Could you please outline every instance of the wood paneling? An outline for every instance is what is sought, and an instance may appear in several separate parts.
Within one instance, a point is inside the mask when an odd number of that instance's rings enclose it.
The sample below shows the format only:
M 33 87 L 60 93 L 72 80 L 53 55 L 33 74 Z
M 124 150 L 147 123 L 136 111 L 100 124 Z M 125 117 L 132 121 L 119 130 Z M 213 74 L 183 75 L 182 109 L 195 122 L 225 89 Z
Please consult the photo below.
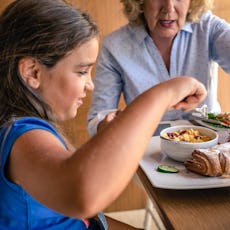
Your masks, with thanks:
M 221 107 L 223 112 L 229 112 L 230 110 L 230 89 L 229 91 L 230 85 L 230 76 L 224 72 L 220 67 L 218 73 L 219 74 L 218 91 L 218 98 L 220 102 Z M 230 8 L 230 1 L 228 0 L 215 0 L 215 5 L 213 11 L 215 14 L 229 22 L 230 22 L 230 12 L 229 14 Z
M 13 2 L 13 0 L 0 0 L 0 12 L 2 12 L 2 11 L 9 3 Z

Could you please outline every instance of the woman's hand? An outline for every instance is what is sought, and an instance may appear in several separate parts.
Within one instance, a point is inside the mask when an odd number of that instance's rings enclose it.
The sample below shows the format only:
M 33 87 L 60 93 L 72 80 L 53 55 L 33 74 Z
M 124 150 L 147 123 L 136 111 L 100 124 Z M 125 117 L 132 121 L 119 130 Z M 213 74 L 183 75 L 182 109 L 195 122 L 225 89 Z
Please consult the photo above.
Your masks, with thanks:
M 97 131 L 98 132 L 102 130 L 113 120 L 121 113 L 121 110 L 119 110 L 112 112 L 108 113 L 102 121 L 98 124 Z

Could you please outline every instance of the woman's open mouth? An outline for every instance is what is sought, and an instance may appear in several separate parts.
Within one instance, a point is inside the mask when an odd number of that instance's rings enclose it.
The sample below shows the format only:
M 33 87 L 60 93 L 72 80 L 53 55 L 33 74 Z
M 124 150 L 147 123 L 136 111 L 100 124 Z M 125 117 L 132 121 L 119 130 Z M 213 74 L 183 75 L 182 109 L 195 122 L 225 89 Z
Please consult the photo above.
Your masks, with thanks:
M 172 25 L 175 21 L 176 20 L 159 20 L 160 25 L 164 27 L 171 27 Z

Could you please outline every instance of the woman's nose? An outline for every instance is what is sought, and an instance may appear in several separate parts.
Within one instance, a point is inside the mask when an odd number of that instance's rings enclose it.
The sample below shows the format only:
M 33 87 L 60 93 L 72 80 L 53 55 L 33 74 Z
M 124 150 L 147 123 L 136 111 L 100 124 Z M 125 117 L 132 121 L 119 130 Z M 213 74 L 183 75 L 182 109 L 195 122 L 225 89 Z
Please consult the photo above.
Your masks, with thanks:
M 174 11 L 174 0 L 165 0 L 164 3 L 163 9 L 164 13 L 170 13 Z

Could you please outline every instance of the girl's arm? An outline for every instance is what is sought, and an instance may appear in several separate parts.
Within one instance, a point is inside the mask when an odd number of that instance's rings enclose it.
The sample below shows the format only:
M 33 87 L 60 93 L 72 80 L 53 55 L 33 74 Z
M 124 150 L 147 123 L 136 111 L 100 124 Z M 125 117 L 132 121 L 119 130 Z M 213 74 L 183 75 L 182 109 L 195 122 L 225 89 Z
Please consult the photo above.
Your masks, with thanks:
M 151 88 L 139 96 L 104 129 L 102 130 L 79 149 L 72 153 L 64 150 L 58 140 L 51 134 L 45 131 L 37 130 L 30 131 L 24 134 L 15 142 L 10 156 L 9 167 L 9 176 L 11 180 L 25 188 L 31 195 L 49 207 L 63 214 L 80 218 L 91 216 L 107 207 L 111 202 L 115 200 L 130 181 L 138 166 L 138 164 L 152 135 L 165 111 L 173 108 L 178 109 L 189 110 L 194 108 L 206 97 L 206 92 L 202 84 L 193 78 L 183 76 L 162 83 Z

